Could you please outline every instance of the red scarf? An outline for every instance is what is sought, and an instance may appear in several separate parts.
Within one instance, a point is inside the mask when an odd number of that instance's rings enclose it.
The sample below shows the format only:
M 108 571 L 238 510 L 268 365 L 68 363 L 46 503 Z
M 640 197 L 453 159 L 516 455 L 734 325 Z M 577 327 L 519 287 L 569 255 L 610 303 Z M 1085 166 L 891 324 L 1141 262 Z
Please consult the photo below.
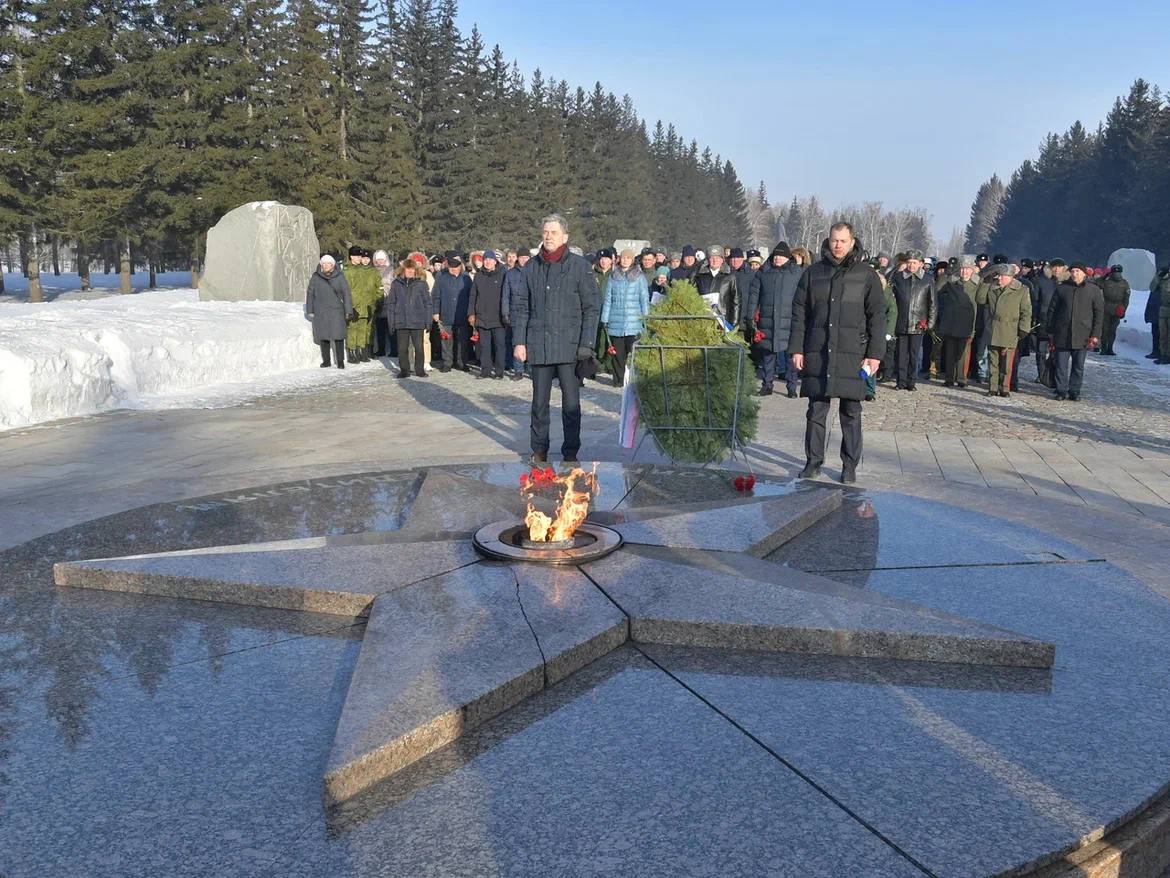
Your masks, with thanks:
M 558 263 L 564 256 L 568 248 L 567 242 L 554 251 L 549 251 L 542 247 L 542 257 L 544 261 L 551 263 Z

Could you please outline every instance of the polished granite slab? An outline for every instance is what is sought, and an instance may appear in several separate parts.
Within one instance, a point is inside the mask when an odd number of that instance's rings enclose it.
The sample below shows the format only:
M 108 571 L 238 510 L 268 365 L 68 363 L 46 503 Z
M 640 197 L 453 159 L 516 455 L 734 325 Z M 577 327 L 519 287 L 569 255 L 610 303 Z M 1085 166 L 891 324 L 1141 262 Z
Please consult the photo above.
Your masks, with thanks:
M 754 579 L 734 570 L 716 570 L 717 559 L 705 565 L 689 563 L 696 554 L 635 546 L 584 566 L 584 571 L 630 618 L 630 636 L 635 641 L 721 648 L 747 649 L 944 662 L 1050 667 L 1054 656 L 1051 644 L 1003 629 L 937 613 L 906 602 L 871 600 L 862 589 L 829 585 L 818 589 L 817 577 L 772 565 L 759 564 Z
M 219 551 L 207 549 L 59 563 L 53 568 L 56 585 L 107 590 L 353 616 L 365 616 L 377 595 L 477 562 L 480 557 L 466 540 L 420 541 L 358 545 L 331 545 L 325 538 L 263 544 L 261 551 L 249 551 L 247 546 L 228 546 Z
M 624 643 L 628 636 L 627 618 L 575 569 L 527 568 L 483 562 L 383 596 L 375 602 L 325 772 L 326 799 L 339 803 L 457 739 L 494 716 Z
M 882 874 L 877 855 L 857 861 L 823 840 L 852 837 L 830 820 L 817 846 L 802 832 L 790 848 L 770 834 L 784 823 L 754 816 L 817 810 L 780 784 L 776 801 L 765 799 L 768 770 L 674 771 L 675 763 L 725 766 L 724 757 L 693 745 L 686 722 L 676 743 L 669 715 L 655 712 L 652 736 L 621 737 L 639 722 L 619 712 L 591 727 L 581 714 L 607 711 L 610 700 L 586 686 L 566 730 L 618 727 L 603 737 L 558 738 L 534 763 L 531 737 L 488 770 L 499 749 L 555 711 L 548 705 L 606 660 L 585 667 L 331 812 L 322 808 L 321 779 L 364 632 L 359 619 L 79 589 L 53 589 L 50 565 L 59 561 L 330 536 L 313 546 L 390 545 L 419 534 L 400 534 L 427 473 L 406 471 L 304 481 L 147 507 L 71 528 L 0 553 L 0 875 L 153 875 L 414 874 L 410 857 L 442 874 L 655 874 L 721 874 L 718 849 L 732 850 L 742 873 L 755 874 L 763 862 L 776 874 Z M 928 855 L 966 875 L 1070 837 L 1112 811 L 1116 822 L 1165 777 L 1159 736 L 1166 726 L 1159 609 L 1142 585 L 1110 573 L 1085 574 L 1061 601 L 1060 581 L 1013 579 L 1000 591 L 984 586 L 1005 567 L 911 578 L 896 570 L 880 583 L 869 569 L 798 580 L 814 596 L 850 594 L 874 608 L 919 604 L 936 618 L 967 618 L 1058 643 L 1056 671 L 776 655 L 792 688 L 791 725 L 829 739 L 826 750 L 848 774 L 854 752 L 867 756 L 852 788 L 842 783 L 838 810 L 879 842 L 890 825 L 905 831 L 908 856 Z M 889 709 L 876 710 L 873 730 L 864 720 L 879 694 L 907 710 L 901 691 L 961 703 L 964 728 L 1080 811 L 1053 804 L 1057 830 L 973 775 L 971 821 L 949 831 L 921 815 L 936 803 L 913 794 L 947 782 L 946 752 L 959 752 L 956 778 L 985 763 L 956 749 L 950 726 L 927 723 L 921 710 L 910 715 L 906 757 Z M 1059 521 L 1021 528 L 986 515 L 973 552 L 951 554 L 947 543 L 973 524 L 959 504 L 923 503 L 914 529 L 935 528 L 938 557 L 961 564 L 998 543 L 1037 559 L 1002 558 L 1033 575 L 1109 566 L 1060 562 Z M 750 502 L 712 470 L 674 480 L 668 470 L 613 467 L 598 472 L 609 484 L 602 507 L 638 508 L 708 501 Z M 786 727 L 785 699 L 764 684 L 743 684 L 765 727 Z M 521 467 L 495 464 L 451 468 L 458 475 L 510 490 Z M 923 536 L 889 525 L 872 536 L 880 551 L 913 551 Z M 720 689 L 736 692 L 728 677 L 759 678 L 765 654 L 753 653 L 750 662 L 717 668 Z M 538 785 L 539 801 L 523 785 L 570 764 L 573 795 Z M 739 577 L 767 582 L 757 560 L 724 552 L 719 562 Z M 647 745 L 666 748 L 659 771 L 639 774 L 637 770 Z M 671 841 L 678 816 L 677 854 L 638 837 L 640 825 Z M 793 484 L 762 481 L 754 499 L 793 492 Z M 891 493 L 873 492 L 873 513 L 888 525 Z M 1023 784 L 1029 808 L 1050 794 Z M 1069 776 L 1064 786 L 1044 773 L 1045 762 Z M 703 807 L 731 822 L 732 831 L 702 816 Z M 454 537 L 438 520 L 423 536 Z M 719 715 L 676 682 L 700 711 Z M 643 676 L 622 687 L 650 692 Z M 1006 797 L 1001 823 L 995 823 L 997 795 Z M 604 631 L 583 652 L 607 646 Z M 453 823 L 448 815 L 467 812 L 473 820 Z M 624 820 L 606 820 L 615 801 Z M 1056 698 L 1048 715 L 1033 707 Z M 485 805 L 496 821 L 477 820 Z M 730 746 L 714 735 L 708 749 Z M 878 762 L 889 748 L 892 768 Z M 722 653 L 701 649 L 705 662 Z
M 1149 684 L 1152 674 L 1139 672 L 1110 685 L 1073 671 L 1043 671 L 970 668 L 958 673 L 944 665 L 749 653 L 721 653 L 648 645 L 645 653 L 936 875 L 965 876 L 996 875 L 1041 864 L 1060 852 L 1094 839 L 1162 792 L 1170 775 L 1170 738 L 1164 731 L 1170 712 L 1170 690 Z
M 1054 563 L 1100 559 L 1099 555 L 1041 529 L 1011 525 L 977 511 L 886 491 L 851 491 L 838 511 L 828 515 L 802 535 L 774 551 L 768 560 L 813 572 L 969 565 Z
M 757 557 L 765 556 L 841 506 L 841 493 L 835 489 L 821 489 L 814 491 L 795 492 L 775 499 L 765 499 L 752 503 L 712 503 L 701 509 L 683 508 L 672 515 L 639 519 L 633 515 L 609 525 L 629 543 L 743 553 Z
M 631 649 L 624 648 L 531 699 L 331 814 L 328 823 L 311 825 L 274 863 L 270 875 L 292 876 L 359 874 L 366 876 L 440 875 L 449 876 L 653 875 L 910 876 L 923 874 L 912 864 Z

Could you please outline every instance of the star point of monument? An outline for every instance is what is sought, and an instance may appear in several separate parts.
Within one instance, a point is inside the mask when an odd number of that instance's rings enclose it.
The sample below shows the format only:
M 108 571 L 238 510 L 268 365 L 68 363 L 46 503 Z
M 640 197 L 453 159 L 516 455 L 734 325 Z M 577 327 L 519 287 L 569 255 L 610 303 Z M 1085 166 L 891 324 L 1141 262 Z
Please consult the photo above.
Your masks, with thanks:
M 330 804 L 347 800 L 627 642 L 1007 666 L 1052 667 L 1053 644 L 762 560 L 768 554 L 841 507 L 841 489 L 809 486 L 780 496 L 595 511 L 588 520 L 621 534 L 621 548 L 575 567 L 486 559 L 474 548 L 471 536 L 484 522 L 523 516 L 525 504 L 517 491 L 429 469 L 401 529 L 58 563 L 54 569 L 56 584 L 367 618 L 365 633 L 323 779 Z

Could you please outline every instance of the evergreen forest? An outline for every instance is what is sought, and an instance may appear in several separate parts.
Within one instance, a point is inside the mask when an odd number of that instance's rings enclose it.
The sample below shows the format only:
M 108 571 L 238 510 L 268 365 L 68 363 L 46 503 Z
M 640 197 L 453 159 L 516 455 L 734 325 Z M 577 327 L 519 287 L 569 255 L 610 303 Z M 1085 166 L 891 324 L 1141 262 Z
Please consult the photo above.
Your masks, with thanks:
M 224 212 L 251 200 L 275 200 L 311 208 L 323 248 L 338 251 L 353 243 L 395 250 L 535 245 L 540 217 L 554 210 L 566 215 L 574 241 L 589 248 L 630 236 L 673 247 L 748 240 L 746 194 L 732 164 L 661 120 L 649 128 L 630 100 L 597 83 L 589 91 L 537 69 L 528 74 L 498 46 L 487 46 L 477 28 L 461 33 L 453 0 L 10 0 L 0 5 L 0 262 L 59 266 L 63 259 L 86 278 L 91 266 L 197 267 L 206 231 Z

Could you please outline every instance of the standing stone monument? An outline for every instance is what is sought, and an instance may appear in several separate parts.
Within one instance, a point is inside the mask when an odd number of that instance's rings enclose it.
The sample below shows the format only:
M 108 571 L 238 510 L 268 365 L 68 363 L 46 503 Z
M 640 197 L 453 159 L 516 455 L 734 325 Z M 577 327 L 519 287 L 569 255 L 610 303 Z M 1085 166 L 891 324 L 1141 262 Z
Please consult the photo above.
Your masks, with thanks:
M 320 252 L 312 214 L 307 208 L 267 201 L 247 203 L 227 213 L 208 231 L 205 270 L 199 284 L 199 296 L 201 301 L 235 301 L 244 300 L 303 301 L 309 280 L 319 260 Z
M 1109 265 L 1119 264 L 1123 266 L 1123 275 L 1129 283 L 1132 290 L 1149 290 L 1151 282 L 1156 272 L 1155 255 L 1148 250 L 1140 249 L 1123 248 L 1113 252 L 1109 258 Z

